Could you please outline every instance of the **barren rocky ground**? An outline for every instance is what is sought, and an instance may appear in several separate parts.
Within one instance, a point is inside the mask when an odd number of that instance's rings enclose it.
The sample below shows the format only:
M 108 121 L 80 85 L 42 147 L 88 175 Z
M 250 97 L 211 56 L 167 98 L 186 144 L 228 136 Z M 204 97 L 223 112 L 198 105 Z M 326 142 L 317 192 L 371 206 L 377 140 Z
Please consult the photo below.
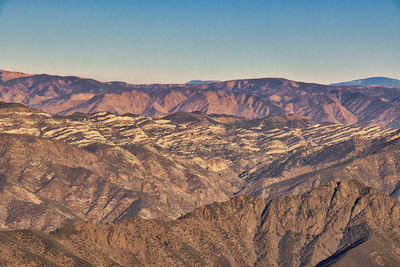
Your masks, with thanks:
M 145 220 L 135 217 L 127 218 L 115 223 L 102 223 L 96 226 L 87 222 L 70 224 L 49 234 L 28 230 L 21 230 L 0 232 L 0 264 L 6 265 L 55 266 L 178 266 L 358 266 L 398 266 L 400 262 L 400 204 L 395 200 L 374 189 L 352 180 L 339 182 L 330 182 L 309 192 L 294 196 L 287 196 L 268 201 L 258 198 L 240 196 L 223 203 L 216 203 L 202 207 L 174 221 Z
M 208 115 L 196 113 L 177 113 L 154 118 L 135 115 L 116 115 L 103 112 L 90 115 L 80 114 L 65 117 L 55 116 L 17 104 L 2 103 L 0 110 L 0 173 L 1 177 L 0 198 L 3 204 L 0 213 L 0 225 L 2 229 L 18 229 L 25 228 L 50 231 L 72 221 L 87 220 L 93 223 L 117 221 L 126 216 L 159 219 L 174 219 L 203 205 L 217 201 L 226 201 L 235 195 L 259 196 L 265 199 L 304 192 L 332 180 L 358 179 L 394 197 L 399 199 L 399 131 L 371 126 L 359 127 L 328 123 L 316 123 L 298 115 L 270 117 L 252 120 L 226 115 Z

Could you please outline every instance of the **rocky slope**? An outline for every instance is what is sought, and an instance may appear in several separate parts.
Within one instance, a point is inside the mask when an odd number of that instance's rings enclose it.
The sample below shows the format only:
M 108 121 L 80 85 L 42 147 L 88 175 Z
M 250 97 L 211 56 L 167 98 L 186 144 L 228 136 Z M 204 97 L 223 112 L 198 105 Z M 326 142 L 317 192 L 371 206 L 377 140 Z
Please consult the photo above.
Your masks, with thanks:
M 376 190 L 365 186 L 356 181 L 344 181 L 336 183 L 332 182 L 301 195 L 282 197 L 267 202 L 261 199 L 241 196 L 224 203 L 216 203 L 202 207 L 174 221 L 147 220 L 131 217 L 116 223 L 103 223 L 96 226 L 86 222 L 72 224 L 49 234 L 26 230 L 0 232 L 0 263 L 9 266 L 19 266 L 28 264 L 32 266 L 53 266 L 57 265 L 70 266 L 181 266 L 329 266 L 400 266 L 400 203 Z
M 396 198 L 400 198 L 399 130 L 371 127 L 352 127 L 339 124 L 317 123 L 300 116 L 274 116 L 261 119 L 250 120 L 226 115 L 207 115 L 196 113 L 179 113 L 153 118 L 136 115 L 116 115 L 104 112 L 90 115 L 80 114 L 64 117 L 54 116 L 17 104 L 0 103 L 0 199 L 4 204 L 0 210 L 0 228 L 5 229 L 17 229 L 26 228 L 49 231 L 72 221 L 85 219 L 95 223 L 119 220 L 126 216 L 133 215 L 145 218 L 174 219 L 202 205 L 216 201 L 225 201 L 237 194 L 259 196 L 265 199 L 307 191 L 323 183 L 355 178 L 375 187 Z
M 284 79 L 273 78 L 259 79 L 249 79 L 201 84 L 188 84 L 176 85 L 172 84 L 134 85 L 121 82 L 110 82 L 104 83 L 90 79 L 44 75 L 29 75 L 4 71 L 0 71 L 0 100 L 8 102 L 17 102 L 26 104 L 32 107 L 39 108 L 51 114 L 72 114 L 76 112 L 91 113 L 105 111 L 120 114 L 131 113 L 152 116 L 169 113 L 199 111 L 210 114 L 215 113 L 232 115 L 250 118 L 260 118 L 272 115 L 285 115 L 295 113 L 305 116 L 315 121 L 322 121 L 339 123 L 364 125 L 369 124 L 381 126 L 400 128 L 400 111 L 399 100 L 400 88 L 376 86 L 365 87 L 359 86 L 331 86 L 318 84 L 297 82 Z

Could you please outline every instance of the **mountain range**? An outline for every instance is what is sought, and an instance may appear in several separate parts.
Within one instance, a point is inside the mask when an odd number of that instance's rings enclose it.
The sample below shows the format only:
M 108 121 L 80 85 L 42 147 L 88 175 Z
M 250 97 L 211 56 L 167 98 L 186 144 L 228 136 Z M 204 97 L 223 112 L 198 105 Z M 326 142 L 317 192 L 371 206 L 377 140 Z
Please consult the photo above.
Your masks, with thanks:
M 128 113 L 138 114 L 146 116 L 156 116 L 178 112 L 190 112 L 197 111 L 209 114 L 224 114 L 254 119 L 274 115 L 286 115 L 295 113 L 316 121 L 363 125 L 371 124 L 386 127 L 400 128 L 400 112 L 399 87 L 376 86 L 333 86 L 310 83 L 297 82 L 278 78 L 248 79 L 198 84 L 159 84 L 135 85 L 122 82 L 102 82 L 70 76 L 66 77 L 42 74 L 34 75 L 4 71 L 0 71 L 0 100 L 7 102 L 17 102 L 25 104 L 31 107 L 41 109 L 47 113 L 61 115 L 70 115 L 76 112 L 91 113 L 105 111 L 122 115 Z
M 297 82 L 277 78 L 255 79 L 189 84 L 168 84 L 136 85 L 120 82 L 101 82 L 90 79 L 0 71 L 0 106 L 0 226 L 0 266 L 304 266 L 400 266 L 400 260 L 400 113 L 399 87 L 370 85 L 326 85 Z
M 304 192 L 331 181 L 357 179 L 380 190 L 396 199 L 400 199 L 400 131 L 396 129 L 384 129 L 372 126 L 360 127 L 329 123 L 316 123 L 298 115 L 276 116 L 252 120 L 225 115 L 209 115 L 197 113 L 177 113 L 156 118 L 130 114 L 119 115 L 103 112 L 92 114 L 75 114 L 71 116 L 52 116 L 41 111 L 18 104 L 1 103 L 0 108 L 0 198 L 3 204 L 0 214 L 0 229 L 28 229 L 51 231 L 70 222 L 84 220 L 96 223 L 119 220 L 128 216 L 135 216 L 151 219 L 175 219 L 200 206 L 214 202 L 227 201 L 236 195 L 256 196 L 267 200 L 282 196 Z

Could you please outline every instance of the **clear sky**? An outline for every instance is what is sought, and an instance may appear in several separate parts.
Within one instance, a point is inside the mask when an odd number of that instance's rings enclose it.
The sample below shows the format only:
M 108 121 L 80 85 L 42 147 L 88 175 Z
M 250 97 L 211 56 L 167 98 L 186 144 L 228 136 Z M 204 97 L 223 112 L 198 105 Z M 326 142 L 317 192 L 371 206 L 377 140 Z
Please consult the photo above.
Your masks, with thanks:
M 218 80 L 264 77 L 281 77 L 303 81 L 326 83 L 344 81 L 373 76 L 384 76 L 400 78 L 400 0 L 194 0 L 0 0 L 0 69 L 20 71 L 28 73 L 44 73 L 90 77 L 104 81 L 119 80 L 135 83 L 172 82 L 180 83 L 195 79 Z

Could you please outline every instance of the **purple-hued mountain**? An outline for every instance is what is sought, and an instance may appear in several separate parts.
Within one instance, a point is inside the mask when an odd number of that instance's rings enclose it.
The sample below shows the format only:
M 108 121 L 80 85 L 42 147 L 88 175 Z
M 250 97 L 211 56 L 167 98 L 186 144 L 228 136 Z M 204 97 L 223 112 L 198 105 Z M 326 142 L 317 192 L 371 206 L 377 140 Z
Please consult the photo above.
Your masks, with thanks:
M 43 74 L 37 75 L 32 75 L 15 72 L 0 71 L 0 101 L 22 103 L 31 107 L 40 109 L 51 114 L 64 115 L 72 114 L 76 112 L 89 113 L 104 111 L 120 114 L 130 113 L 153 116 L 178 112 L 192 112 L 196 111 L 208 114 L 224 114 L 254 119 L 274 115 L 299 114 L 315 121 L 363 125 L 373 125 L 400 128 L 400 87 L 376 86 L 335 86 L 301 82 L 278 78 L 246 79 L 195 84 L 130 84 L 122 82 L 104 82 L 71 76 L 67 77 Z

